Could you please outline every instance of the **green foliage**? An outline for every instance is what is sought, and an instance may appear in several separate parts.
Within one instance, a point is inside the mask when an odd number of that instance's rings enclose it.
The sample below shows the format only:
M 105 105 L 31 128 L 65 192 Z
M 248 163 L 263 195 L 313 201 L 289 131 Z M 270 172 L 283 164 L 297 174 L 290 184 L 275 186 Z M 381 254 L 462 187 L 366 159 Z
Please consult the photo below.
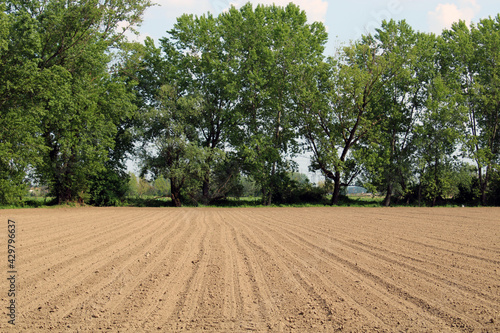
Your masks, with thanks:
M 380 120 L 367 135 L 361 138 L 359 146 L 355 148 L 354 155 L 362 166 L 362 185 L 374 193 L 381 193 L 385 195 L 384 206 L 390 205 L 392 197 L 401 198 L 407 195 L 415 172 L 413 168 L 415 148 L 415 129 L 420 116 L 425 113 L 425 100 L 427 85 L 427 70 L 434 62 L 434 55 L 427 50 L 433 47 L 435 40 L 432 36 L 416 33 L 404 22 L 397 24 L 392 21 L 383 24 L 383 29 L 378 30 L 379 38 L 385 43 L 385 47 L 390 49 L 391 55 L 391 62 L 399 63 L 399 73 L 380 90 L 375 108 L 380 116 Z M 382 76 L 392 75 L 391 70 Z
M 171 191 L 169 182 L 162 176 L 164 175 L 160 175 L 159 177 L 154 180 L 154 184 L 153 184 L 155 192 L 155 195 L 160 196 L 167 196 L 171 195 Z
M 1 2 L 0 7 L 2 11 L 0 15 L 0 169 L 0 204 L 4 204 L 20 202 L 22 196 L 26 193 L 27 185 L 26 177 L 28 172 L 40 162 L 40 156 L 44 151 L 41 138 L 37 134 L 39 118 L 44 111 L 33 100 L 34 94 L 43 88 L 36 79 L 39 75 L 37 66 L 38 62 L 34 55 L 40 45 L 39 38 L 36 29 L 36 21 L 27 12 L 13 12 L 8 9 L 12 6 L 12 2 Z
M 273 193 L 279 186 L 280 178 L 294 166 L 286 157 L 298 152 L 295 108 L 299 76 L 305 67 L 315 64 L 322 56 L 323 46 L 326 41 L 326 34 L 321 24 L 307 25 L 305 13 L 291 3 L 286 8 L 275 6 L 258 6 L 254 9 L 250 3 L 238 10 L 234 7 L 216 17 L 209 14 L 199 17 L 184 15 L 178 19 L 168 38 L 161 39 L 161 49 L 155 47 L 151 40 L 146 40 L 144 54 L 138 75 L 137 93 L 141 98 L 140 107 L 145 119 L 156 119 L 154 124 L 146 124 L 145 139 L 154 146 L 158 158 L 144 157 L 145 168 L 157 175 L 161 173 L 170 178 L 173 197 L 185 196 L 196 202 L 206 203 L 223 198 L 237 183 L 236 179 L 241 170 L 234 163 L 239 163 L 244 172 L 258 182 L 263 194 L 263 202 L 270 204 Z M 229 144 L 237 154 L 227 157 L 223 149 Z M 163 116 L 151 114 L 159 111 Z M 179 200 L 174 200 L 175 205 L 180 205 Z
M 201 191 L 196 201 L 200 201 L 204 204 L 209 204 L 220 200 L 224 200 L 227 196 L 241 196 L 243 189 L 240 183 L 240 165 L 238 159 L 232 154 L 226 152 L 222 159 L 213 161 L 214 162 L 210 172 L 210 184 L 204 183 L 203 191 L 206 185 L 209 185 L 208 191 L 210 194 L 208 200 L 206 194 Z M 205 174 L 204 181 L 207 179 Z
M 322 54 L 326 38 L 325 27 L 319 23 L 307 24 L 305 13 L 291 3 L 286 8 L 274 6 L 258 6 L 254 9 L 250 3 L 238 10 L 233 8 L 221 18 L 228 24 L 224 35 L 240 63 L 237 68 L 240 88 L 238 103 L 235 108 L 236 114 L 239 119 L 238 126 L 230 140 L 239 153 L 243 163 L 242 167 L 261 187 L 264 204 L 271 204 L 274 194 L 278 192 L 284 175 L 293 169 L 294 164 L 286 158 L 292 156 L 299 151 L 297 126 L 299 122 L 298 103 L 301 97 L 300 88 L 303 75 L 310 68 L 318 64 L 323 58 Z
M 138 197 L 141 198 L 145 196 L 149 196 L 154 194 L 155 191 L 153 185 L 146 179 L 142 177 L 141 176 L 138 180 Z
M 490 190 L 488 198 L 488 203 L 489 205 L 500 206 L 500 169 L 499 165 L 496 165 L 493 170 L 491 177 L 491 181 Z
M 130 172 L 128 175 L 128 183 L 126 195 L 128 197 L 137 197 L 138 195 L 138 181 L 137 177 L 134 173 Z
M 126 205 L 125 195 L 136 205 L 208 205 L 216 203 L 234 205 L 227 197 L 261 196 L 260 204 L 305 204 L 324 201 L 327 193 L 332 193 L 331 204 L 358 205 L 344 194 L 351 183 L 361 184 L 375 194 L 384 194 L 383 205 L 397 204 L 436 205 L 451 202 L 459 204 L 500 204 L 500 184 L 500 15 L 469 25 L 459 21 L 439 36 L 415 32 L 406 22 L 384 21 L 374 35 L 367 35 L 339 50 L 335 56 L 325 59 L 323 53 L 327 35 L 322 23 L 308 24 L 306 14 L 292 3 L 284 7 L 247 4 L 238 9 L 234 7 L 219 15 L 182 15 L 157 48 L 150 37 L 143 44 L 125 42 L 121 26 L 128 25 L 130 29 L 139 22 L 150 1 L 51 0 L 42 2 L 29 0 L 0 2 L 0 205 L 32 205 L 24 200 L 31 182 L 47 185 L 57 203 L 89 202 L 95 205 Z M 321 186 L 312 186 L 304 175 L 298 174 L 293 159 L 302 149 L 312 151 L 311 170 L 321 170 L 327 181 Z M 141 177 L 125 173 L 125 157 L 134 152 L 141 162 Z M 464 157 L 475 162 L 473 167 L 462 162 Z
M 242 175 L 239 180 L 240 183 L 238 189 L 239 191 L 235 194 L 231 193 L 231 195 L 238 198 L 241 197 L 258 197 L 260 193 L 260 188 L 259 190 L 258 184 L 249 177 L 245 175 Z
M 122 0 L 112 2 L 92 1 L 70 1 L 52 0 L 41 3 L 37 1 L 6 1 L 0 19 L 1 32 L 0 37 L 0 125 L 3 129 L 0 135 L 0 168 L 2 201 L 12 201 L 15 193 L 19 193 L 28 171 L 35 171 L 35 175 L 43 182 L 49 185 L 58 202 L 83 201 L 90 189 L 92 178 L 96 181 L 106 174 L 113 178 L 113 173 L 122 157 L 117 157 L 116 137 L 120 132 L 117 128 L 133 111 L 132 96 L 121 80 L 110 75 L 108 66 L 111 61 L 110 50 L 118 46 L 123 37 L 123 31 L 116 31 L 117 23 L 124 22 L 134 25 L 138 23 L 145 9 L 151 5 L 149 0 L 134 1 Z M 112 168 L 107 170 L 105 164 L 110 158 L 114 159 Z M 94 188 L 93 193 L 103 193 Z
M 89 193 L 91 198 L 90 203 L 97 206 L 121 206 L 127 193 L 129 184 L 129 177 L 126 173 L 108 168 L 103 171 L 92 178 Z
M 325 203 L 326 192 L 324 188 L 313 186 L 304 174 L 292 173 L 283 178 L 280 184 L 281 186 L 275 197 L 275 202 L 278 204 L 288 204 Z
M 172 86 L 164 86 L 160 88 L 158 108 L 151 108 L 143 114 L 143 130 L 144 146 L 151 145 L 144 149 L 142 155 L 142 174 L 150 172 L 156 177 L 162 175 L 170 180 L 171 192 L 172 199 L 175 206 L 181 206 L 183 198 L 189 197 L 194 188 L 199 188 L 200 180 L 207 170 L 207 156 L 212 155 L 215 160 L 223 156 L 221 150 L 210 150 L 199 146 L 193 124 L 191 120 L 198 112 L 195 98 L 180 96 L 176 88 Z
M 477 173 L 476 169 L 472 165 L 466 164 L 462 164 L 453 172 L 452 177 L 452 183 L 454 187 L 452 195 L 453 195 L 453 201 L 459 204 L 478 204 L 480 197 L 480 193 L 478 185 Z
M 422 123 L 415 127 L 417 153 L 418 157 L 417 161 L 420 185 L 425 187 L 424 196 L 434 204 L 440 199 L 447 197 L 446 193 L 450 185 L 450 170 L 453 166 L 454 162 L 457 158 L 454 154 L 456 149 L 456 144 L 459 138 L 460 134 L 459 126 L 461 122 L 461 118 L 456 115 L 451 103 L 445 103 L 453 97 L 449 95 L 451 91 L 445 84 L 439 75 L 433 79 L 428 89 L 426 105 L 427 111 L 421 118 Z
M 390 99 L 386 95 L 392 93 L 400 80 L 412 76 L 406 72 L 411 66 L 414 35 L 410 27 L 403 21 L 397 24 L 393 21 L 384 22 L 376 35 L 363 36 L 361 40 L 343 48 L 335 59 L 331 58 L 308 77 L 311 83 L 305 86 L 304 94 L 312 96 L 305 99 L 303 105 L 302 128 L 310 148 L 313 152 L 311 168 L 320 171 L 334 182 L 332 204 L 338 203 L 342 187 L 348 186 L 361 172 L 362 159 L 370 159 L 369 154 L 355 153 L 356 149 L 365 141 L 375 144 L 379 141 L 385 145 L 388 139 L 378 135 L 379 131 L 384 131 L 384 125 L 390 127 L 390 120 L 393 116 L 390 112 L 397 113 L 405 102 L 401 101 L 397 102 L 400 96 Z M 372 161 L 372 168 L 382 162 Z M 385 163 L 390 165 L 391 161 Z
M 488 187 L 494 165 L 499 162 L 500 108 L 500 14 L 495 17 L 481 20 L 477 25 L 472 24 L 469 28 L 463 21 L 454 24 L 451 29 L 443 31 L 442 38 L 442 49 L 440 62 L 443 77 L 452 90 L 454 107 L 459 112 L 463 122 L 462 134 L 461 138 L 464 155 L 474 161 L 477 167 L 479 187 L 481 194 L 481 201 L 483 205 L 487 204 Z

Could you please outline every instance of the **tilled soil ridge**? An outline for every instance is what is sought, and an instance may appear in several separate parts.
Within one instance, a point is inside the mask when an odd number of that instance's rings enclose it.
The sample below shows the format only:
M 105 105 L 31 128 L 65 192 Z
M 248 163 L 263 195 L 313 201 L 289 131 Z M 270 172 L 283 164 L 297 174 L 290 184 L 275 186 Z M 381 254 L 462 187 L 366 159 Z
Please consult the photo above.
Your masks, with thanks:
M 18 274 L 16 300 L 16 326 L 8 324 L 8 281 L 3 279 L 1 294 L 2 312 L 0 332 L 92 332 L 101 331 L 124 332 L 396 332 L 500 332 L 500 208 L 323 208 L 81 208 L 1 210 L 0 216 L 5 225 L 9 219 L 16 220 L 16 262 Z M 6 250 L 7 227 L 0 234 Z

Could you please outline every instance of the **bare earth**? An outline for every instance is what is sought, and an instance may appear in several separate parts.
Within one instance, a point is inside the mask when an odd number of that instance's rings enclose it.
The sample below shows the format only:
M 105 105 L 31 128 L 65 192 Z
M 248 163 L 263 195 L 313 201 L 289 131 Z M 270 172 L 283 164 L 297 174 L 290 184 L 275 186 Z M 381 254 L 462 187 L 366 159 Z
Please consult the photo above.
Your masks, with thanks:
M 500 332 L 500 209 L 496 208 L 386 208 L 257 208 L 239 209 L 181 208 L 70 208 L 62 209 L 0 210 L 1 230 L 0 252 L 4 253 L 3 276 L 7 276 L 7 219 L 16 220 L 17 305 L 15 330 L 7 323 L 8 287 L 5 277 L 0 285 L 2 315 L 0 321 L 0 332 L 77 332 L 87 331 L 140 332 L 185 331 L 266 332 Z

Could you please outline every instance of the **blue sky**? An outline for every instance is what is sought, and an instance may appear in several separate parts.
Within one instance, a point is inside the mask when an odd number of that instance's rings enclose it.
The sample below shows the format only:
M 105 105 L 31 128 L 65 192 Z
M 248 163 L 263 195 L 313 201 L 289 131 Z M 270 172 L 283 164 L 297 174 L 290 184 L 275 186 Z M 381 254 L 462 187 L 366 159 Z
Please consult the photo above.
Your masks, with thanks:
M 326 51 L 327 55 L 332 55 L 338 46 L 358 38 L 361 34 L 372 31 L 379 26 L 383 19 L 406 20 L 414 29 L 419 31 L 439 33 L 444 28 L 449 28 L 452 23 L 460 19 L 470 22 L 476 22 L 480 19 L 490 16 L 494 17 L 500 13 L 500 0 L 339 0 L 297 0 L 293 2 L 306 11 L 309 21 L 322 21 L 328 29 L 329 39 Z M 248 2 L 247 0 L 152 0 L 159 5 L 149 9 L 145 15 L 143 24 L 139 29 L 140 33 L 139 40 L 144 39 L 146 35 L 156 39 L 167 35 L 167 31 L 171 29 L 177 18 L 184 13 L 200 15 L 210 12 L 217 15 L 232 4 L 238 7 Z M 290 2 L 289 0 L 261 0 L 259 1 L 250 1 L 254 4 L 273 4 L 284 6 Z
M 384 19 L 394 19 L 398 21 L 404 19 L 417 31 L 440 33 L 443 28 L 449 28 L 452 23 L 461 19 L 467 22 L 477 22 L 482 18 L 490 16 L 494 17 L 500 13 L 500 0 L 297 0 L 292 1 L 306 12 L 310 22 L 317 21 L 323 22 L 327 28 L 329 38 L 324 55 L 333 55 L 337 47 L 359 38 L 364 33 L 374 31 Z M 167 31 L 172 29 L 177 17 L 185 13 L 195 14 L 200 16 L 209 12 L 216 15 L 225 10 L 232 4 L 239 8 L 249 0 L 152 0 L 160 5 L 149 9 L 145 14 L 144 21 L 138 32 L 142 34 L 135 38 L 140 41 L 149 36 L 156 40 L 167 35 Z M 308 153 L 295 158 L 299 165 L 299 171 L 307 174 L 315 182 L 320 178 L 308 172 L 309 158 Z M 291 0 L 262 0 L 250 1 L 254 4 L 274 4 L 284 6 Z M 136 172 L 135 168 L 128 167 Z

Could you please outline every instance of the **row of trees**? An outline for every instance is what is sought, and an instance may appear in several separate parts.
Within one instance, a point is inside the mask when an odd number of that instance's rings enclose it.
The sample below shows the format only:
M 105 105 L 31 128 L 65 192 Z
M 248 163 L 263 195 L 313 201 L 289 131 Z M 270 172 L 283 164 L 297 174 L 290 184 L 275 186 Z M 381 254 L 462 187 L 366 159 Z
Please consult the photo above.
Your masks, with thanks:
M 320 22 L 308 24 L 305 13 L 292 3 L 285 7 L 248 5 L 216 15 L 182 15 L 158 47 L 150 38 L 143 44 L 122 42 L 123 30 L 116 27 L 138 23 L 149 2 L 50 1 L 42 5 L 37 2 L 5 2 L 0 25 L 5 26 L 0 37 L 0 93 L 1 127 L 7 129 L 0 133 L 0 202 L 14 201 L 21 195 L 24 181 L 34 179 L 49 186 L 59 202 L 89 199 L 98 204 L 112 204 L 127 192 L 128 177 L 124 170 L 124 160 L 128 153 L 140 160 L 142 177 L 167 180 L 174 205 L 180 206 L 184 200 L 208 203 L 237 192 L 244 182 L 255 182 L 265 205 L 299 196 L 316 199 L 320 193 L 293 178 L 294 156 L 304 150 L 312 154 L 310 170 L 319 170 L 332 184 L 332 204 L 337 204 L 345 186 L 356 184 L 385 195 L 384 205 L 390 205 L 392 199 L 435 204 L 444 198 L 452 197 L 489 204 L 500 204 L 498 162 L 500 99 L 500 15 L 469 26 L 460 21 L 438 36 L 414 31 L 406 22 L 385 21 L 377 31 L 339 49 L 333 57 L 323 56 L 328 33 Z
M 0 203 L 10 203 L 18 201 L 25 191 L 28 183 L 34 180 L 49 186 L 58 202 L 82 200 L 91 194 L 95 202 L 105 200 L 114 192 L 122 190 L 125 185 L 123 167 L 125 152 L 132 147 L 132 141 L 128 134 L 129 124 L 136 110 L 135 95 L 125 78 L 115 75 L 113 51 L 122 45 L 125 31 L 140 22 L 144 10 L 151 5 L 150 0 L 54 0 L 46 1 L 26 0 L 0 1 L 0 116 Z
M 464 22 L 458 22 L 439 36 L 415 32 L 404 22 L 384 22 L 374 35 L 363 36 L 361 40 L 343 49 L 338 56 L 327 60 L 322 78 L 315 70 L 316 80 L 306 92 L 310 99 L 304 108 L 305 136 L 314 154 L 312 167 L 320 170 L 335 183 L 332 204 L 337 202 L 339 189 L 358 179 L 369 189 L 387 194 L 383 203 L 388 206 L 394 194 L 409 198 L 415 194 L 420 202 L 424 198 L 434 203 L 445 196 L 455 173 L 459 171 L 464 158 L 471 160 L 476 168 L 477 189 L 482 204 L 487 204 L 492 174 L 498 174 L 498 132 L 500 104 L 499 93 L 500 15 L 467 27 Z
M 296 103 L 299 97 L 299 77 L 306 68 L 314 68 L 321 60 L 327 37 L 323 24 L 306 25 L 306 14 L 292 4 L 285 8 L 274 6 L 259 6 L 254 8 L 248 3 L 239 10 L 234 8 L 216 17 L 210 15 L 199 17 L 185 15 L 179 18 L 169 37 L 161 39 L 161 47 L 156 47 L 151 39 L 147 40 L 141 56 L 132 56 L 133 60 L 139 59 L 136 91 L 145 103 L 138 108 L 144 120 L 141 126 L 143 172 L 150 172 L 154 178 L 162 174 L 170 179 L 173 201 L 179 206 L 182 192 L 191 194 L 192 199 L 208 202 L 222 197 L 235 185 L 241 171 L 250 176 L 259 184 L 264 204 L 269 204 L 287 183 L 289 171 L 294 167 L 290 157 L 299 151 L 298 110 Z M 201 193 L 196 193 L 201 183 Z

